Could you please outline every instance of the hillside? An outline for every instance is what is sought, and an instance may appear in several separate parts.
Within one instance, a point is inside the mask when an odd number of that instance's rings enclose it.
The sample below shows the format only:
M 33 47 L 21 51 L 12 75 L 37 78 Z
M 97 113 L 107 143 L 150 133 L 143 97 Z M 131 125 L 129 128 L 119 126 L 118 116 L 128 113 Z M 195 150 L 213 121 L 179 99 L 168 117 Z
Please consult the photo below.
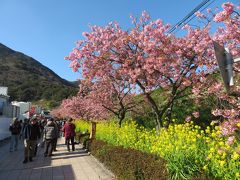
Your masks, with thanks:
M 13 50 L 7 47 L 0 43 L 0 86 L 7 86 L 9 89 L 9 93 L 11 100 L 26 101 L 37 101 L 41 100 L 50 102 L 50 106 L 54 106 L 58 105 L 61 100 L 70 96 L 75 95 L 78 89 L 77 83 L 66 81 L 68 80 L 63 79 L 51 70 L 34 59 L 22 53 Z

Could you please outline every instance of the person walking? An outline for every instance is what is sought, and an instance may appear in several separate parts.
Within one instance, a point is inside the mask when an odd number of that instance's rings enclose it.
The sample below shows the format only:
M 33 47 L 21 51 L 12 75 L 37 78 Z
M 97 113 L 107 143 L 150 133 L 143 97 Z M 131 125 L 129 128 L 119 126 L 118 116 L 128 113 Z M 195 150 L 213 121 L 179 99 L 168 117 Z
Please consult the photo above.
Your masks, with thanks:
M 66 124 L 66 120 L 64 120 L 63 122 L 62 120 L 62 125 L 61 129 L 62 137 L 65 137 L 65 136 L 64 131 L 64 125 Z M 65 145 L 67 145 L 66 137 L 65 140 Z
M 39 146 L 42 148 L 44 148 L 45 143 L 44 136 L 43 138 L 44 134 L 44 127 L 45 127 L 47 123 L 47 119 L 46 119 L 42 117 L 41 116 L 40 124 L 41 140 L 38 145 Z
M 56 127 L 54 121 L 53 123 L 53 119 L 49 119 L 45 127 L 44 128 L 43 132 L 43 136 L 45 144 L 44 156 L 50 156 L 48 157 L 52 156 L 52 153 L 54 149 L 54 142 L 55 144 L 54 140 L 56 139 L 58 131 Z M 50 150 L 49 148 L 50 146 Z
M 63 130 L 67 146 L 67 150 L 70 151 L 70 149 L 69 144 L 71 140 L 72 150 L 73 151 L 75 151 L 74 136 L 75 138 L 75 125 L 72 123 L 72 119 L 69 119 L 65 124 L 63 128 Z
M 27 124 L 28 126 L 29 120 L 30 119 L 25 118 L 23 122 L 21 127 L 21 131 L 19 136 L 19 140 L 20 138 L 23 142 L 24 141 L 23 134 L 25 132 L 23 132 L 26 126 Z
M 23 121 L 21 120 L 19 120 L 19 124 L 21 129 L 19 136 L 20 141 L 21 139 L 21 132 L 23 128 Z
M 32 157 L 34 156 L 36 144 L 37 144 L 37 140 L 41 137 L 39 125 L 38 126 L 37 120 L 38 119 L 34 118 L 29 122 L 31 123 L 26 124 L 23 130 L 24 146 L 24 159 L 23 163 L 27 163 L 29 161 L 33 161 Z
M 53 122 L 56 130 L 56 134 L 54 139 L 53 140 L 53 151 L 57 151 L 56 146 L 57 146 L 57 142 L 59 135 L 59 126 L 57 122 L 55 122 L 57 121 L 53 119 Z
M 13 118 L 13 120 L 12 124 L 10 124 L 9 130 L 11 133 L 10 149 L 10 152 L 13 152 L 13 145 L 14 147 L 14 151 L 17 151 L 18 145 L 19 133 L 20 135 L 21 130 L 21 126 L 19 122 L 18 123 L 18 118 Z

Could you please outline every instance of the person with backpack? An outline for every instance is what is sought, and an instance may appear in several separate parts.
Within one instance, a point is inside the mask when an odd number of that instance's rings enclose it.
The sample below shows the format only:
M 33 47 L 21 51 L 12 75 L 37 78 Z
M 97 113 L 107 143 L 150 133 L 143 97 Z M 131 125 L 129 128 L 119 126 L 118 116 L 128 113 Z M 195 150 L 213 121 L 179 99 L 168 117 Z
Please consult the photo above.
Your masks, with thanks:
M 46 126 L 44 128 L 43 133 L 43 137 L 45 144 L 44 155 L 45 157 L 50 156 L 48 157 L 52 156 L 52 153 L 54 149 L 54 142 L 56 141 L 53 141 L 57 138 L 58 132 L 58 131 L 56 127 L 54 121 L 53 123 L 53 119 L 49 119 L 47 122 Z
M 21 126 L 19 122 L 18 123 L 18 118 L 13 118 L 13 122 L 14 123 L 10 124 L 9 130 L 11 133 L 10 149 L 10 152 L 13 152 L 13 145 L 14 147 L 14 151 L 17 151 L 18 145 L 19 133 L 20 135 L 21 130 Z
M 72 119 L 69 119 L 65 124 L 63 128 L 63 130 L 67 146 L 68 151 L 70 151 L 70 147 L 69 146 L 71 140 L 72 150 L 73 151 L 75 151 L 74 136 L 75 138 L 75 125 L 72 123 Z

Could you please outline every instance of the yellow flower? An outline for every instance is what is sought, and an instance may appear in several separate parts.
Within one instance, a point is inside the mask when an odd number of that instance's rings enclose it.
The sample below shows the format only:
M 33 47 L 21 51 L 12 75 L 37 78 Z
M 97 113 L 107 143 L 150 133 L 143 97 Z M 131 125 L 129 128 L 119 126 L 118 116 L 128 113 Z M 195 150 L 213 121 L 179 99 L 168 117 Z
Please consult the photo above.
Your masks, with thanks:
M 220 147 L 221 146 L 224 146 L 224 142 L 220 141 L 222 142 L 219 142 Z
M 211 135 L 212 137 L 216 137 L 216 135 L 213 131 Z
M 237 126 L 238 127 L 240 128 L 240 123 L 238 123 Z
M 235 151 L 232 156 L 233 161 L 234 160 L 237 160 L 239 157 L 239 153 L 238 155 Z
M 206 133 L 210 133 L 210 129 L 206 129 L 205 131 Z
M 210 160 L 212 157 L 212 153 L 211 153 L 207 156 L 207 160 Z
M 202 168 L 205 170 L 207 170 L 207 165 L 206 165 Z
M 225 161 L 220 161 L 219 163 L 221 167 L 223 167 L 225 163 Z
M 236 177 L 240 177 L 240 173 L 237 172 L 236 175 Z
M 210 152 L 214 152 L 215 151 L 214 148 L 210 148 Z
M 223 160 L 226 156 L 227 155 L 226 152 L 223 152 L 221 157 L 222 157 Z

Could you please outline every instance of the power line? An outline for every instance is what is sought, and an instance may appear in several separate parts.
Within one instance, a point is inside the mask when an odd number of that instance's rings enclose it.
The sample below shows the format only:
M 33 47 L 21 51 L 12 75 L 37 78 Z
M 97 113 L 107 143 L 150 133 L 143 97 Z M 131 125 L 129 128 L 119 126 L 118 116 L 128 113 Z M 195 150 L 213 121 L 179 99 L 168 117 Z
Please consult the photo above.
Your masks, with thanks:
M 180 28 L 178 28 L 178 27 L 183 27 L 184 25 L 188 24 L 190 21 L 196 17 L 196 14 L 194 13 L 193 16 L 188 20 L 186 22 L 182 22 L 182 24 L 177 27 L 176 27 L 175 31 L 176 30 L 175 33 L 178 32 L 180 30 Z M 208 5 L 205 6 L 202 10 L 200 10 L 200 12 L 204 11 L 206 8 L 209 7 L 215 0 L 212 0 L 212 2 L 210 2 Z M 178 29 L 177 29 L 178 28 Z
M 196 7 L 180 21 L 173 26 L 167 33 L 171 33 L 181 25 L 188 19 L 196 12 L 202 7 L 210 1 L 211 0 L 205 0 Z
M 169 34 L 176 30 L 177 28 L 183 25 L 185 25 L 185 24 L 184 22 L 188 20 L 190 18 L 191 18 L 188 22 L 194 18 L 196 16 L 192 17 L 192 15 L 193 15 L 198 11 L 204 6 L 207 4 L 208 4 L 207 7 L 214 2 L 209 3 L 211 0 L 205 0 L 196 7 L 188 14 L 180 21 L 174 25 L 171 29 L 170 29 L 166 32 L 169 33 Z M 214 1 L 216 0 L 213 0 Z

